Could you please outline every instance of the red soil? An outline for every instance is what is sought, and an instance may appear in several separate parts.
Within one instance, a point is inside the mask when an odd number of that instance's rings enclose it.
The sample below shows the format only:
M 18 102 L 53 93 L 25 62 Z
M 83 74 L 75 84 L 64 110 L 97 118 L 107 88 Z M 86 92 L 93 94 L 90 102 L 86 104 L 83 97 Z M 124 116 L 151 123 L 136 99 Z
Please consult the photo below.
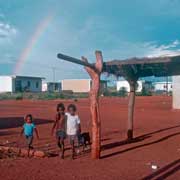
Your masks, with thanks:
M 135 125 L 134 125 L 136 141 L 130 144 L 126 144 L 123 140 L 126 140 L 127 106 L 127 99 L 119 98 L 101 98 L 101 105 L 102 131 L 102 151 L 100 160 L 91 160 L 89 153 L 81 154 L 74 160 L 70 160 L 70 150 L 65 151 L 66 157 L 62 161 L 59 157 L 43 158 L 28 158 L 4 159 L 0 160 L 0 177 L 5 180 L 19 180 L 64 179 L 68 180 L 73 179 L 120 179 L 127 180 L 156 179 L 169 179 L 176 180 L 180 179 L 180 112 L 171 110 L 171 97 L 137 97 L 135 113 Z M 0 144 L 22 147 L 24 146 L 24 139 L 19 137 L 19 132 L 23 122 L 22 118 L 25 114 L 30 113 L 34 115 L 40 134 L 41 139 L 34 142 L 35 149 L 56 153 L 58 150 L 55 143 L 55 138 L 50 136 L 50 132 L 52 125 L 51 121 L 54 117 L 55 113 L 56 105 L 59 101 L 33 101 L 0 101 Z M 91 121 L 90 123 L 89 102 L 85 98 L 76 102 L 79 112 L 81 118 L 83 131 L 90 131 Z M 158 166 L 157 171 L 151 168 L 151 163 Z M 73 101 L 63 101 L 66 105 Z M 69 147 L 68 141 L 65 147 Z

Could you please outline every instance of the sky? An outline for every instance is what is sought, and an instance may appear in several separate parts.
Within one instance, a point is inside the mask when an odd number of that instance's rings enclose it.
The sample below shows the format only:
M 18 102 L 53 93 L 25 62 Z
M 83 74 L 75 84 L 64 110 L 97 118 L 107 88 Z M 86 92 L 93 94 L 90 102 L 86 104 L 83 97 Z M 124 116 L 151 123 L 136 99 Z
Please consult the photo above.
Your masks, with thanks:
M 74 79 L 75 78 L 89 78 L 83 67 L 57 59 L 57 53 L 63 53 L 75 57 L 80 58 L 84 56 L 88 58 L 89 62 L 94 62 L 95 58 L 94 54 L 95 50 L 102 50 L 104 61 L 116 59 L 124 59 L 132 57 L 140 57 L 149 56 L 149 57 L 180 54 L 180 0 L 115 0 L 111 1 L 97 0 L 39 0 L 35 1 L 29 0 L 0 0 L 0 75 L 12 75 L 10 74 L 37 76 L 45 77 L 47 81 L 53 81 L 53 68 L 55 71 L 55 80 L 60 80 L 68 78 Z

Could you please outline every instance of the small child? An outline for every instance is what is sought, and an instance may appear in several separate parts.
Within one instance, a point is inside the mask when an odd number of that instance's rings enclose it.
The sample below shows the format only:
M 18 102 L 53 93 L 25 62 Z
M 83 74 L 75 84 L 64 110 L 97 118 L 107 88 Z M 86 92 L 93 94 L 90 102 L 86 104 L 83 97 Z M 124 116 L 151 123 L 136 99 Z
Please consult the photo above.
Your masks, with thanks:
M 64 141 L 66 137 L 66 116 L 64 110 L 65 112 L 65 107 L 63 103 L 59 103 L 57 106 L 57 110 L 56 119 L 53 125 L 51 134 L 53 135 L 55 128 L 56 130 L 56 135 L 57 143 L 58 147 L 62 150 L 61 158 L 64 159 L 64 150 L 65 152 L 64 145 Z
M 31 114 L 29 114 L 25 116 L 25 122 L 23 126 L 23 128 L 21 132 L 21 137 L 24 132 L 24 134 L 27 142 L 28 148 L 28 157 L 29 155 L 30 149 L 33 149 L 33 145 L 32 147 L 33 141 L 33 132 L 35 131 L 37 137 L 39 140 L 39 137 L 38 132 L 34 123 L 33 122 L 33 118 Z
M 77 137 L 80 132 L 81 134 L 81 128 L 79 116 L 76 113 L 77 109 L 75 105 L 74 104 L 70 104 L 68 107 L 68 112 L 66 113 L 67 119 L 67 134 L 69 138 L 72 149 L 72 159 L 74 159 L 75 150 L 75 146 L 74 144 L 75 140 Z

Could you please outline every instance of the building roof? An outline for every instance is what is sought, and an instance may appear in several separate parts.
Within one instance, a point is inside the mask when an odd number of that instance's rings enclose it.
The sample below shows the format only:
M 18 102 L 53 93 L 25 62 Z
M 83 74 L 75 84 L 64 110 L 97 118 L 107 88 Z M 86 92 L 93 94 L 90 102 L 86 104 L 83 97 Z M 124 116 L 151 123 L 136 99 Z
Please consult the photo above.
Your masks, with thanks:
M 31 78 L 42 79 L 46 79 L 43 77 L 32 76 L 28 76 L 16 75 L 11 75 L 11 77 L 16 78 Z
M 172 84 L 172 82 L 171 81 L 165 82 L 167 81 L 163 81 L 159 82 L 153 82 L 153 84 Z
M 61 84 L 61 82 L 45 82 L 43 83 L 50 84 Z
M 88 79 L 64 79 L 61 81 L 77 81 L 86 80 L 90 81 L 92 79 L 88 78 L 90 79 L 86 78 Z

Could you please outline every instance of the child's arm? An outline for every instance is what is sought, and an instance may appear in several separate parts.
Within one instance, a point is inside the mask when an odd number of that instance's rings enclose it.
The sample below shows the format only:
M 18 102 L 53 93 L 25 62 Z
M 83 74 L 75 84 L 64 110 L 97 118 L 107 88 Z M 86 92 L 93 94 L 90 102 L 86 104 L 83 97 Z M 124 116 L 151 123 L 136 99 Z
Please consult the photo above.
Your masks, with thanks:
M 53 126 L 51 131 L 51 135 L 53 135 L 55 127 L 56 127 L 57 123 L 57 119 L 58 119 L 56 115 L 56 120 L 54 121 Z
M 37 128 L 34 128 L 36 135 L 37 139 L 39 139 L 39 134 Z
M 20 133 L 20 136 L 22 136 L 24 132 L 24 128 L 23 127 Z

